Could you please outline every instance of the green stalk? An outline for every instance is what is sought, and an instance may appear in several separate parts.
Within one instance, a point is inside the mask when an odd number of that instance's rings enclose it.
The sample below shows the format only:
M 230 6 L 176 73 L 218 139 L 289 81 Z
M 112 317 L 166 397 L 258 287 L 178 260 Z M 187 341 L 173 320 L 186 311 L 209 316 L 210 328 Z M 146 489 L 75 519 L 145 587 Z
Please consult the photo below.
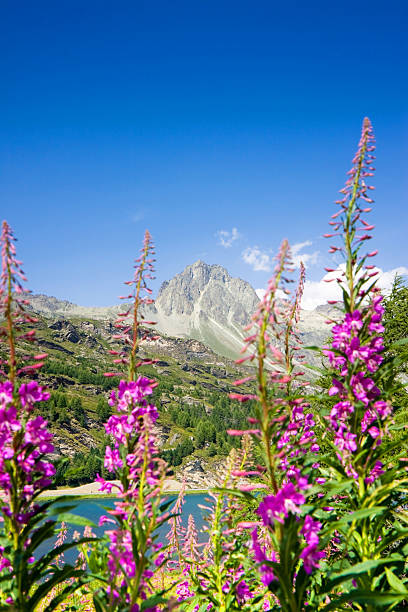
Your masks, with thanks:
M 275 475 L 275 464 L 271 450 L 271 437 L 269 429 L 269 420 L 270 406 L 268 401 L 267 382 L 265 369 L 266 341 L 265 337 L 268 326 L 270 313 L 273 309 L 275 301 L 275 290 L 270 297 L 269 303 L 270 311 L 266 311 L 263 318 L 258 341 L 257 350 L 258 370 L 257 374 L 259 395 L 259 399 L 262 409 L 261 432 L 263 444 L 265 449 L 267 460 L 267 467 L 272 488 L 276 495 L 278 487 Z M 276 276 L 275 286 L 278 286 L 283 273 L 285 259 L 288 249 L 288 244 L 284 243 L 279 263 L 280 264 Z

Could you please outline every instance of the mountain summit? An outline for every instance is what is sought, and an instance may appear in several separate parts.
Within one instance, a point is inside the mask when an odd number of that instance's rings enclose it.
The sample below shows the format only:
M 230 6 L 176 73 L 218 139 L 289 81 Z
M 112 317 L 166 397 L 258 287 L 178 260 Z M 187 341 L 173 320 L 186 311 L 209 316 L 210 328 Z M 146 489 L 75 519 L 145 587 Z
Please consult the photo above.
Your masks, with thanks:
M 158 330 L 168 335 L 190 337 L 201 341 L 217 352 L 230 357 L 236 356 L 242 346 L 243 336 L 242 327 L 248 323 L 259 302 L 257 295 L 249 283 L 241 279 L 231 277 L 224 267 L 217 265 L 209 265 L 199 260 L 185 269 L 161 286 L 152 315 L 156 317 Z

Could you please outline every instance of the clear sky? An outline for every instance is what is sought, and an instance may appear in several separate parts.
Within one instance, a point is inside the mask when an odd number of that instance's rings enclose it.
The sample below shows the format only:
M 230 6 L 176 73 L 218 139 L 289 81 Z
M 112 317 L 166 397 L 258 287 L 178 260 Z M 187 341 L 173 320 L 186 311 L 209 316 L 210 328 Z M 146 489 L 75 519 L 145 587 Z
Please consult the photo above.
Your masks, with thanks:
M 408 4 L 406 0 L 340 1 L 210 0 L 166 1 L 20 0 L 3 0 L 0 13 L 1 77 L 0 114 L 0 216 L 8 220 L 19 239 L 18 251 L 25 264 L 31 289 L 86 305 L 112 305 L 129 275 L 146 227 L 151 231 L 157 246 L 157 286 L 197 259 L 220 264 L 258 289 L 266 284 L 270 259 L 285 236 L 308 263 L 309 293 L 320 292 L 323 266 L 329 264 L 326 241 L 321 239 L 358 141 L 363 116 L 371 117 L 377 138 L 376 204 L 371 218 L 377 225 L 372 246 L 381 250 L 376 263 L 386 272 L 408 265 L 408 206 L 407 202 L 408 84 Z

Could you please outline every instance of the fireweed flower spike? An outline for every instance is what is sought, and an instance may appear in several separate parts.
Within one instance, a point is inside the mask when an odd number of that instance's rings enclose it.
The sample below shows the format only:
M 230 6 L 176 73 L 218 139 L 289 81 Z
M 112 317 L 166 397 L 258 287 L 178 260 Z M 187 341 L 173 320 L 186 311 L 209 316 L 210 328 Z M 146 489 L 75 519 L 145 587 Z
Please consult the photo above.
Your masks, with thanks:
M 254 421 L 259 425 L 259 435 L 253 436 L 262 453 L 266 470 L 266 485 L 271 491 L 258 504 L 259 527 L 249 523 L 247 527 L 252 529 L 252 551 L 260 573 L 262 583 L 271 590 L 279 601 L 279 608 L 286 611 L 303 610 L 305 603 L 305 590 L 310 581 L 309 577 L 325 555 L 319 548 L 319 532 L 322 525 L 311 516 L 305 517 L 303 508 L 311 487 L 307 473 L 310 467 L 303 473 L 298 466 L 303 457 L 319 451 L 314 432 L 313 414 L 305 412 L 309 405 L 301 395 L 302 384 L 299 379 L 302 373 L 299 369 L 302 359 L 299 354 L 300 343 L 296 328 L 298 322 L 305 275 L 302 264 L 298 287 L 292 299 L 288 286 L 287 272 L 293 272 L 289 244 L 284 241 L 278 254 L 274 276 L 269 282 L 268 289 L 253 319 L 254 332 L 249 336 L 244 350 L 251 350 L 257 364 L 257 402 Z M 261 542 L 262 536 L 268 545 Z
M 277 297 L 277 291 L 281 282 L 285 285 L 284 274 L 285 268 L 290 265 L 290 254 L 288 241 L 284 240 L 281 245 L 275 268 L 275 272 L 268 284 L 268 289 L 260 303 L 258 309 L 252 318 L 253 322 L 247 329 L 253 332 L 246 340 L 246 344 L 240 352 L 251 354 L 237 362 L 240 362 L 251 357 L 257 360 L 257 378 L 258 392 L 256 396 L 251 395 L 249 399 L 258 399 L 261 409 L 261 418 L 259 419 L 264 452 L 266 452 L 266 465 L 272 490 L 277 492 L 278 488 L 275 471 L 275 462 L 271 452 L 271 434 L 269 426 L 269 421 L 271 409 L 270 402 L 270 394 L 268 390 L 268 364 L 272 369 L 272 377 L 278 382 L 281 375 L 284 357 L 277 348 L 273 353 L 267 350 L 274 341 L 282 339 L 282 331 L 277 324 L 280 312 Z M 280 412 L 280 408 L 276 406 L 276 412 Z
M 141 342 L 156 339 L 147 329 L 142 330 L 141 325 L 155 325 L 154 321 L 144 320 L 149 307 L 154 301 L 151 297 L 152 292 L 147 283 L 154 278 L 154 249 L 150 233 L 146 230 L 140 256 L 135 261 L 133 279 L 124 283 L 133 290 L 131 292 L 119 298 L 130 302 L 128 307 L 119 314 L 115 326 L 118 330 L 113 339 L 123 342 L 123 351 L 110 351 L 116 356 L 114 363 L 118 365 L 126 365 L 128 369 L 128 377 L 129 381 L 135 380 L 137 369 L 143 364 L 147 365 L 153 362 L 148 359 L 137 359 L 138 350 Z M 104 375 L 108 376 L 123 375 L 119 373 L 111 372 Z
M 173 515 L 169 522 L 170 522 L 170 527 L 166 536 L 168 543 L 168 547 L 166 551 L 166 557 L 168 561 L 168 566 L 172 569 L 178 565 L 178 569 L 183 568 L 183 564 L 181 546 L 181 542 L 185 536 L 185 530 L 182 523 L 181 514 L 185 499 L 185 491 L 186 485 L 184 480 L 183 482 L 179 494 L 172 510 Z M 178 558 L 174 558 L 176 554 Z
M 29 292 L 23 285 L 26 280 L 22 267 L 22 262 L 16 258 L 15 239 L 13 233 L 7 222 L 3 221 L 0 240 L 1 246 L 0 306 L 0 315 L 4 320 L 4 324 L 0 326 L 0 342 L 6 344 L 8 349 L 8 359 L 0 363 L 0 375 L 7 378 L 13 385 L 18 375 L 39 369 L 43 364 L 43 359 L 48 355 L 42 354 L 34 356 L 17 352 L 17 343 L 33 343 L 35 339 L 35 330 L 29 328 L 38 321 L 26 311 L 27 301 L 26 297 Z M 30 359 L 35 363 L 29 364 Z M 17 363 L 20 358 L 21 364 Z
M 1 246 L 2 265 L 0 283 L 0 338 L 8 346 L 8 359 L 3 360 L 0 385 L 0 489 L 1 505 L 0 509 L 2 525 L 0 531 L 0 608 L 21 611 L 34 610 L 42 598 L 49 597 L 51 606 L 56 601 L 61 601 L 81 585 L 81 581 L 69 584 L 62 584 L 66 579 L 83 577 L 83 572 L 68 565 L 60 568 L 58 562 L 65 550 L 77 544 L 58 542 L 52 552 L 38 558 L 38 547 L 54 535 L 57 523 L 53 520 L 44 521 L 53 502 L 38 503 L 38 495 L 51 485 L 55 469 L 47 456 L 53 452 L 52 435 L 47 428 L 47 422 L 36 411 L 38 402 L 47 401 L 50 397 L 35 380 L 19 383 L 17 378 L 41 367 L 44 354 L 33 356 L 22 354 L 21 344 L 35 341 L 34 330 L 29 328 L 36 320 L 25 311 L 26 300 L 22 297 L 28 292 L 21 284 L 26 280 L 16 253 L 13 234 L 8 224 L 4 220 L 0 240 Z M 26 364 L 20 367 L 20 359 Z M 31 359 L 35 364 L 29 365 Z
M 144 609 L 157 610 L 156 604 L 148 605 L 153 592 L 152 581 L 155 572 L 165 561 L 161 543 L 156 542 L 158 526 L 168 518 L 163 513 L 169 503 L 163 505 L 161 496 L 166 470 L 164 462 L 159 458 L 153 428 L 158 416 L 157 408 L 149 401 L 156 383 L 142 375 L 138 375 L 137 370 L 142 364 L 152 364 L 152 360 L 137 358 L 140 341 L 152 337 L 139 326 L 143 316 L 140 311 L 141 306 L 147 306 L 154 301 L 149 297 L 145 297 L 142 292 L 150 296 L 151 292 L 147 285 L 147 280 L 152 278 L 153 266 L 151 239 L 150 234 L 146 232 L 141 255 L 136 261 L 134 279 L 125 284 L 133 287 L 133 292 L 123 298 L 132 300 L 130 307 L 121 315 L 116 325 L 119 333 L 114 337 L 123 342 L 124 347 L 115 362 L 128 367 L 128 379 L 120 381 L 117 391 L 112 391 L 110 402 L 114 412 L 105 425 L 106 432 L 112 440 L 106 448 L 104 465 L 108 472 L 119 481 L 118 494 L 119 499 L 109 517 L 102 517 L 102 522 L 113 522 L 117 526 L 105 532 L 105 548 L 100 548 L 90 560 L 90 567 L 100 570 L 100 556 L 104 559 L 102 572 L 107 583 L 106 589 L 98 591 L 93 597 L 97 609 L 140 611 L 142 604 Z M 113 484 L 97 477 L 103 491 L 112 491 Z
M 384 312 L 383 298 L 376 286 L 376 277 L 368 260 L 377 252 L 361 253 L 373 227 L 362 217 L 372 209 L 366 205 L 373 202 L 369 192 L 374 188 L 366 183 L 373 176 L 374 136 L 370 121 L 366 118 L 363 123 L 361 138 L 345 186 L 341 191 L 344 197 L 338 202 L 340 209 L 335 216 L 334 230 L 341 235 L 342 245 L 336 250 L 344 255 L 344 273 L 338 280 L 342 293 L 344 315 L 333 325 L 331 343 L 323 349 L 332 369 L 332 380 L 327 394 L 334 399 L 327 422 L 332 434 L 331 442 L 334 452 L 322 460 L 322 475 L 326 480 L 327 492 L 323 502 L 330 510 L 330 522 L 337 527 L 336 550 L 343 558 L 342 571 L 349 567 L 348 576 L 353 573 L 353 563 L 370 563 L 370 568 L 355 575 L 356 597 L 371 596 L 387 589 L 388 584 L 394 589 L 391 566 L 396 563 L 405 540 L 403 526 L 391 509 L 401 504 L 400 492 L 408 483 L 405 472 L 399 460 L 397 448 L 394 452 L 393 466 L 386 466 L 391 450 L 389 441 L 384 445 L 392 426 L 392 398 L 400 384 L 396 382 L 393 361 L 384 357 L 382 316 Z M 338 479 L 343 495 L 333 497 L 330 493 L 330 478 Z M 389 601 L 393 610 L 401 599 L 396 595 Z M 349 600 L 354 600 L 353 591 L 346 594 Z M 388 568 L 384 556 L 390 554 Z M 375 609 L 368 604 L 366 610 Z M 357 516 L 353 521 L 353 510 Z

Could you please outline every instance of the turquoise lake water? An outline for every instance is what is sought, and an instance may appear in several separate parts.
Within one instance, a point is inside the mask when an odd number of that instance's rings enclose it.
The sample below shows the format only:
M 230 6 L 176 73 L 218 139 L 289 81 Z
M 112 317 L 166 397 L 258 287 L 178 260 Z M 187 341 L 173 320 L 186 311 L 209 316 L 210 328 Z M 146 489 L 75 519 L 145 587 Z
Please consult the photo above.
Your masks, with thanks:
M 115 500 L 110 498 L 106 498 L 100 500 L 93 498 L 71 502 L 76 504 L 76 508 L 69 512 L 91 520 L 97 525 L 92 531 L 99 536 L 103 535 L 104 531 L 113 527 L 113 523 L 107 523 L 100 527 L 98 525 L 99 520 L 102 515 L 107 514 L 107 509 L 113 508 Z M 198 540 L 203 543 L 206 539 L 206 535 L 202 531 L 204 524 L 204 510 L 198 507 L 201 504 L 209 506 L 205 494 L 190 494 L 185 496 L 181 517 L 183 526 L 187 527 L 188 518 L 191 513 L 193 515 L 198 533 Z M 74 531 L 79 531 L 82 536 L 84 528 L 77 525 L 67 524 L 67 541 L 71 541 L 73 536 Z M 68 563 L 74 563 L 78 552 L 74 549 L 65 552 L 64 559 Z M 169 529 L 169 524 L 165 523 L 159 530 L 159 536 L 158 541 L 162 541 L 166 544 L 165 536 Z M 37 558 L 48 551 L 55 541 L 46 543 L 38 549 L 36 556 Z M 176 496 L 168 496 L 168 499 L 176 500 Z M 70 502 L 64 502 L 65 506 Z

